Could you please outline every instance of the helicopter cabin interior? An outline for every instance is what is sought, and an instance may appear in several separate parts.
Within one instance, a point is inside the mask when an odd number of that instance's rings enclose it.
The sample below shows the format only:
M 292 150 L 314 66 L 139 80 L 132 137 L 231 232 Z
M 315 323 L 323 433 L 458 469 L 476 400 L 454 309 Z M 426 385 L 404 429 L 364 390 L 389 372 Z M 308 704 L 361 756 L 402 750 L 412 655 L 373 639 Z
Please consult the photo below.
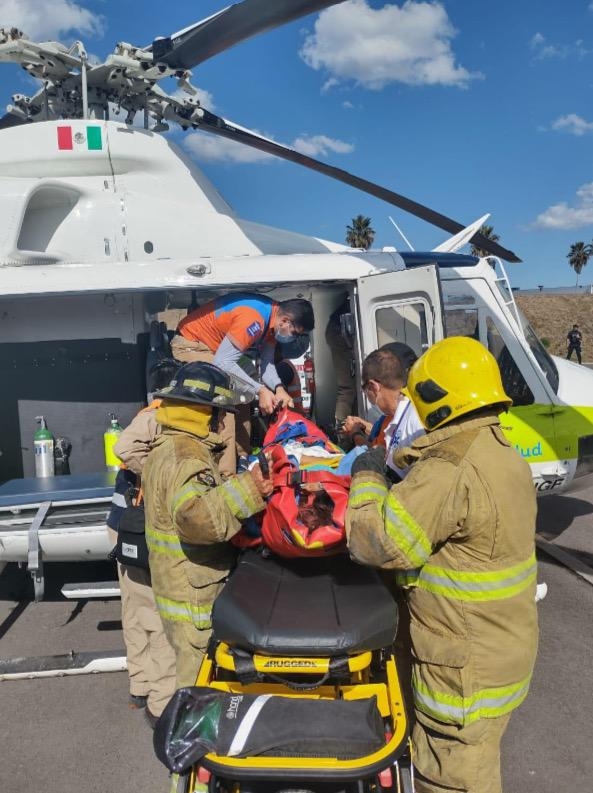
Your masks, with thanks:
M 109 424 L 109 414 L 114 413 L 124 427 L 146 403 L 146 371 L 150 361 L 151 337 L 166 322 L 169 337 L 193 300 L 199 305 L 229 291 L 247 291 L 244 287 L 236 290 L 224 289 L 97 293 L 0 299 L 0 367 L 3 373 L 3 409 L 0 422 L 0 482 L 35 476 L 34 437 L 37 427 L 36 417 L 43 415 L 54 438 L 65 437 L 71 443 L 70 470 L 74 475 L 105 471 L 103 435 Z M 316 390 L 313 416 L 320 425 L 329 428 L 333 423 L 336 387 L 330 350 L 325 340 L 325 328 L 330 316 L 353 287 L 351 282 L 309 285 L 304 287 L 302 281 L 294 285 L 254 284 L 248 291 L 267 295 L 277 300 L 300 297 L 312 300 L 316 324 L 311 337 L 311 352 L 315 367 Z M 403 300 L 396 305 L 390 304 L 375 311 L 377 346 L 395 340 L 407 342 L 419 355 L 429 342 L 427 320 L 431 312 L 426 300 Z M 353 334 L 353 352 L 358 365 L 361 357 L 360 341 Z M 361 366 L 355 365 L 357 378 Z

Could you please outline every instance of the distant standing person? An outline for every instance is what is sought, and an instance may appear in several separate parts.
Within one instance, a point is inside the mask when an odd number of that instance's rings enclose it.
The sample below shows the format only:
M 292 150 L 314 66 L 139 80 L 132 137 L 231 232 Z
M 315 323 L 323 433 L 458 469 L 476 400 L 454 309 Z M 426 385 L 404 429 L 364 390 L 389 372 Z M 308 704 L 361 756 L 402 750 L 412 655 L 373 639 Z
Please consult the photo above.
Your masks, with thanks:
M 570 360 L 573 352 L 576 352 L 576 356 L 579 364 L 582 364 L 581 348 L 582 342 L 582 336 L 578 324 L 574 324 L 572 328 L 567 335 L 567 353 L 566 358 Z

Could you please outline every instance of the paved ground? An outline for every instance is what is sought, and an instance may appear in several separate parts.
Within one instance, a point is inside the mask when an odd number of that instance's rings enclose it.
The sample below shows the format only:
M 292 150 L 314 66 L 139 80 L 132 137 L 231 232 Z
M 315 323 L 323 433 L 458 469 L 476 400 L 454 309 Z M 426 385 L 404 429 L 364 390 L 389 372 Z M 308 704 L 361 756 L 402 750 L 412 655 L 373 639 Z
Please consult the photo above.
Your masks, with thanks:
M 106 674 L 0 683 L 2 761 L 0 765 L 0 792 L 13 793 L 24 790 L 47 793 L 165 793 L 168 774 L 152 755 L 150 731 L 140 712 L 126 708 L 127 684 L 125 673 Z M 514 715 L 503 745 L 503 770 L 506 793 L 558 793 L 593 790 L 593 662 L 593 587 L 552 559 L 540 553 L 539 580 L 548 583 L 548 596 L 539 606 L 541 633 L 540 651 L 532 691 L 524 706 Z M 69 651 L 116 649 L 123 647 L 117 601 L 71 603 L 59 598 L 59 585 L 65 581 L 90 580 L 92 570 L 83 565 L 76 567 L 54 566 L 45 603 L 30 603 L 31 592 L 26 578 L 11 564 L 0 575 L 0 653 L 2 657 L 60 654 Z M 573 496 L 550 496 L 540 501 L 539 531 L 593 568 L 593 488 Z M 98 581 L 109 577 L 112 568 L 101 564 L 93 570 Z

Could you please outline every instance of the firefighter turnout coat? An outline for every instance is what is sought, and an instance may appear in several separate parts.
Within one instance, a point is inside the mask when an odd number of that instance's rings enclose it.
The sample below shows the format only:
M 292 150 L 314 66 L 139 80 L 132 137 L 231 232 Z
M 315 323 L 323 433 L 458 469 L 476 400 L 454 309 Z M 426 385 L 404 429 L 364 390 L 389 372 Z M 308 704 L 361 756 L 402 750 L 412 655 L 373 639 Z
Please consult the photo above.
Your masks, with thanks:
M 233 476 L 223 482 L 216 463 L 221 437 L 212 433 L 203 439 L 184 431 L 163 426 L 163 430 L 148 458 L 143 473 L 145 497 L 146 531 L 155 600 L 168 637 L 175 650 L 177 659 L 177 683 L 179 687 L 194 684 L 197 670 L 211 633 L 211 608 L 234 563 L 235 552 L 229 541 L 241 528 L 240 521 L 262 510 L 265 505 L 249 473 Z
M 421 722 L 423 714 L 438 722 L 463 728 L 481 719 L 503 717 L 520 704 L 527 694 L 537 649 L 535 528 L 536 502 L 529 466 L 503 437 L 496 415 L 465 419 L 436 430 L 415 441 L 407 459 L 416 458 L 405 480 L 389 488 L 382 476 L 361 470 L 353 479 L 347 517 L 347 531 L 351 556 L 361 563 L 395 570 L 398 582 L 407 590 L 413 660 L 412 684 L 416 711 Z

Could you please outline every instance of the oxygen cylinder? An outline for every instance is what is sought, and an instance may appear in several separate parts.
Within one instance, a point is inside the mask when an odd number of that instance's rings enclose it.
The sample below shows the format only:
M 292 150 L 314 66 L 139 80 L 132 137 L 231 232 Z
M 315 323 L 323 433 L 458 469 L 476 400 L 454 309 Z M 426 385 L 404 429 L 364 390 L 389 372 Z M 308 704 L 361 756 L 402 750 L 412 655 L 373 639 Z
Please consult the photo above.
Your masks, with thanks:
M 35 472 L 36 477 L 49 477 L 54 476 L 54 438 L 52 434 L 48 429 L 44 416 L 39 416 L 35 419 L 40 425 L 34 436 Z
M 107 470 L 119 470 L 120 466 L 120 460 L 114 453 L 113 448 L 118 439 L 122 429 L 116 416 L 115 413 L 110 413 L 110 423 L 104 434 L 104 443 L 105 461 Z

